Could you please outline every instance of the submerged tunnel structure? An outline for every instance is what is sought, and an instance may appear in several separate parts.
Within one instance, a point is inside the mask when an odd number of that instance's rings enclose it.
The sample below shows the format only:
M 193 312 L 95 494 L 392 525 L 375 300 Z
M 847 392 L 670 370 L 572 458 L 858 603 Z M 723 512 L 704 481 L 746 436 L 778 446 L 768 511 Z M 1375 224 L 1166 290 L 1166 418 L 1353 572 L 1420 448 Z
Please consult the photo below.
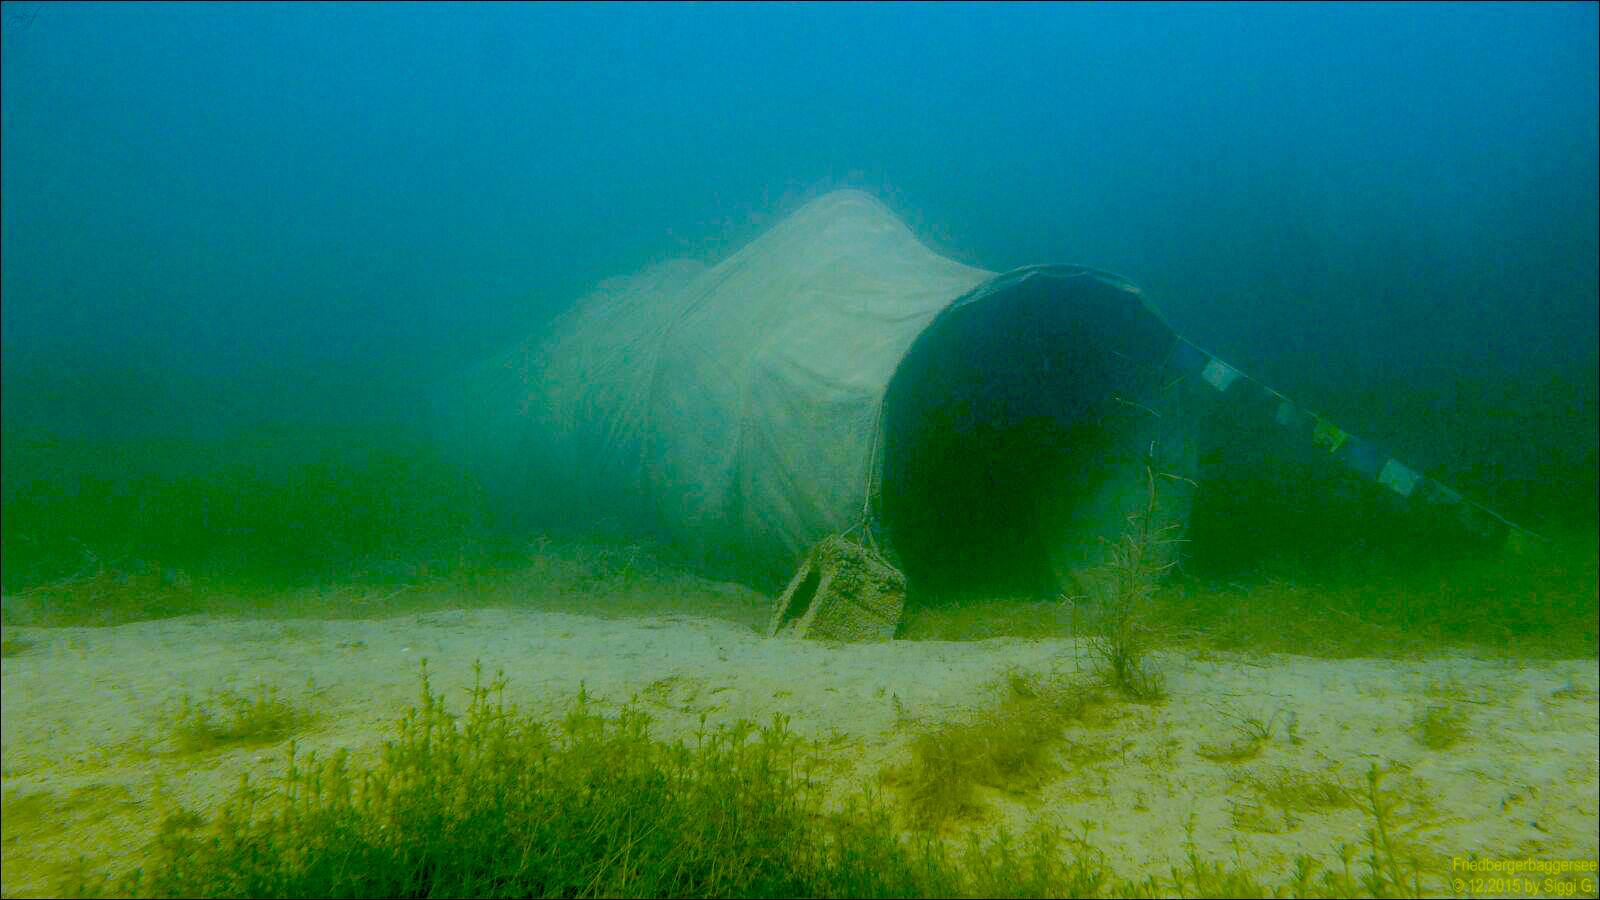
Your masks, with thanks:
M 1101 564 L 1134 513 L 1172 539 L 1182 530 L 1193 498 L 1198 424 L 1220 397 L 1229 397 L 1413 505 L 1457 507 L 1454 516 L 1486 534 L 1506 534 L 1511 525 L 1242 375 L 1179 337 L 1133 285 L 1115 275 L 1077 266 L 1035 266 L 998 274 L 959 264 L 927 249 L 879 200 L 859 191 L 838 191 L 811 201 L 716 266 L 678 259 L 602 283 L 544 330 L 442 386 L 434 399 L 442 439 L 514 523 L 545 527 L 605 520 L 624 529 L 654 532 L 711 568 L 767 582 L 785 577 L 813 544 L 830 534 L 851 533 L 875 543 L 906 573 L 913 592 L 1032 592 L 1061 590 Z M 1162 475 L 1151 507 L 1151 475 Z
M 1150 499 L 1156 501 L 1154 529 L 1175 540 L 1187 517 L 1196 476 L 1196 396 L 1168 367 L 1177 336 L 1131 284 L 1109 274 L 1077 267 L 1049 266 L 1020 269 L 991 279 L 948 305 L 914 341 L 889 382 L 883 402 L 883 448 L 877 522 L 912 581 L 945 592 L 1039 593 L 1070 587 L 1075 577 L 1104 563 L 1107 544 L 1117 542 L 1132 515 L 1147 515 Z

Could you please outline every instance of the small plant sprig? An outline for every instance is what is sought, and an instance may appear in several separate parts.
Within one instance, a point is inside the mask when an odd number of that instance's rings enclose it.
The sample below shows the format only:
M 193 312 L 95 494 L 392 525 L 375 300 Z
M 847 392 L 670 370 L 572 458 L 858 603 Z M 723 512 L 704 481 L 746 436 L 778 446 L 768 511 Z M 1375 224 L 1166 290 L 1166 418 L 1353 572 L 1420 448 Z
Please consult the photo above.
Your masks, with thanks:
M 1368 770 L 1365 790 L 1361 793 L 1358 804 L 1371 821 L 1365 834 L 1368 871 L 1361 883 L 1373 897 L 1418 898 L 1422 896 L 1420 869 L 1414 855 L 1406 846 L 1406 836 L 1402 834 L 1400 808 L 1403 801 L 1396 793 L 1387 789 L 1383 783 L 1390 773 L 1374 764 Z
M 1110 549 L 1110 560 L 1106 566 L 1108 579 L 1094 635 L 1089 639 L 1089 647 L 1106 682 L 1131 700 L 1148 703 L 1161 702 L 1166 696 L 1165 676 L 1150 666 L 1147 656 L 1155 637 L 1150 604 L 1162 575 L 1176 564 L 1176 560 L 1161 562 L 1160 548 L 1177 540 L 1169 536 L 1180 527 L 1177 522 L 1157 526 L 1159 507 L 1158 479 L 1178 477 L 1156 472 L 1148 463 L 1144 466 L 1146 487 L 1143 509 L 1130 514 L 1123 535 Z

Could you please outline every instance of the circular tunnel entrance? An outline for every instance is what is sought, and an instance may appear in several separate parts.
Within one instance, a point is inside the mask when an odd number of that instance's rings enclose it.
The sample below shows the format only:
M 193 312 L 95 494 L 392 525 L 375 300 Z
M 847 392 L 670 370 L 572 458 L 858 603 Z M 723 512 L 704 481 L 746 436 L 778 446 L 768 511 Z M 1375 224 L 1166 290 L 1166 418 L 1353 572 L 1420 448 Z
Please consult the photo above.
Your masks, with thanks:
M 1096 492 L 1136 448 L 1163 362 L 1175 338 L 1161 317 L 1138 297 L 1136 290 L 1116 277 L 1074 267 L 1037 267 L 1001 275 L 954 302 L 919 336 L 891 379 L 885 399 L 881 522 L 913 591 L 922 601 L 971 595 L 1052 595 L 1061 586 L 1061 545 L 1095 529 Z

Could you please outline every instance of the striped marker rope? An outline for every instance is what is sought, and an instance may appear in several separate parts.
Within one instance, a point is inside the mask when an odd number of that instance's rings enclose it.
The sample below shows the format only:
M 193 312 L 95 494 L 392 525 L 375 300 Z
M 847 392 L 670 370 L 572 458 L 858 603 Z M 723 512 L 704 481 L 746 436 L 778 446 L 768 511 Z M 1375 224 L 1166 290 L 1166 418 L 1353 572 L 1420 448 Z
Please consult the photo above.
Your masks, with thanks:
M 1364 478 L 1384 486 L 1417 507 L 1446 512 L 1471 533 L 1484 539 L 1501 541 L 1507 549 L 1519 552 L 1538 536 L 1398 460 L 1373 443 L 1346 432 L 1332 422 L 1296 404 L 1288 398 L 1180 337 L 1169 355 L 1168 365 L 1178 373 L 1196 377 L 1230 400 L 1257 409 L 1262 416 L 1270 416 L 1281 427 L 1327 451 L 1331 457 Z

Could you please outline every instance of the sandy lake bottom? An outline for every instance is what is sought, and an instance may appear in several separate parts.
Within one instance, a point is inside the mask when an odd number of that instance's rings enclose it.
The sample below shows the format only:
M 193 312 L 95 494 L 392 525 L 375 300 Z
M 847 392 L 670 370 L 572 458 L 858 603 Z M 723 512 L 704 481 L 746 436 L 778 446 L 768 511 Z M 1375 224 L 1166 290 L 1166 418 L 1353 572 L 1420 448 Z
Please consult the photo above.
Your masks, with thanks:
M 474 660 L 507 676 L 506 698 L 528 714 L 557 717 L 582 686 L 607 710 L 632 699 L 652 714 L 656 737 L 682 737 L 700 723 L 788 716 L 791 729 L 835 758 L 837 791 L 878 784 L 881 770 L 905 759 L 917 730 L 968 717 L 991 704 L 1008 671 L 1088 673 L 1082 648 L 1071 639 L 904 642 L 840 646 L 760 636 L 745 625 L 687 616 L 607 619 L 549 612 L 473 608 L 377 620 L 314 621 L 189 617 L 98 628 L 6 628 L 32 646 L 3 661 L 4 832 L 0 871 L 5 897 L 53 892 L 82 854 L 92 871 L 120 871 L 137 864 L 167 802 L 205 812 L 230 794 L 243 774 L 269 779 L 284 769 L 286 742 L 179 755 L 171 745 L 171 715 L 183 698 L 272 685 L 284 699 L 315 713 L 314 724 L 297 736 L 300 748 L 370 759 L 418 694 L 419 661 L 426 656 L 434 688 L 452 704 L 464 702 Z M 1302 812 L 1273 806 L 1259 786 L 1302 776 L 1359 788 L 1373 764 L 1390 773 L 1386 782 L 1414 815 L 1409 834 L 1434 893 L 1449 894 L 1451 858 L 1593 860 L 1597 855 L 1599 676 L 1595 660 L 1525 661 L 1450 656 L 1396 661 L 1172 652 L 1153 657 L 1167 680 L 1168 699 L 1157 706 L 1118 702 L 1094 722 L 1068 727 L 1056 777 L 1024 796 L 990 792 L 981 826 L 1022 830 L 1043 819 L 1088 836 L 1122 878 L 1160 877 L 1185 858 L 1188 824 L 1201 854 L 1255 871 L 1268 884 L 1283 884 L 1302 853 L 1336 866 L 1339 845 L 1360 846 L 1365 818 L 1354 805 Z M 1416 722 L 1437 708 L 1451 711 L 1462 735 L 1452 746 L 1434 750 L 1418 737 Z M 1238 759 L 1217 758 L 1253 724 L 1267 729 L 1257 751 Z

